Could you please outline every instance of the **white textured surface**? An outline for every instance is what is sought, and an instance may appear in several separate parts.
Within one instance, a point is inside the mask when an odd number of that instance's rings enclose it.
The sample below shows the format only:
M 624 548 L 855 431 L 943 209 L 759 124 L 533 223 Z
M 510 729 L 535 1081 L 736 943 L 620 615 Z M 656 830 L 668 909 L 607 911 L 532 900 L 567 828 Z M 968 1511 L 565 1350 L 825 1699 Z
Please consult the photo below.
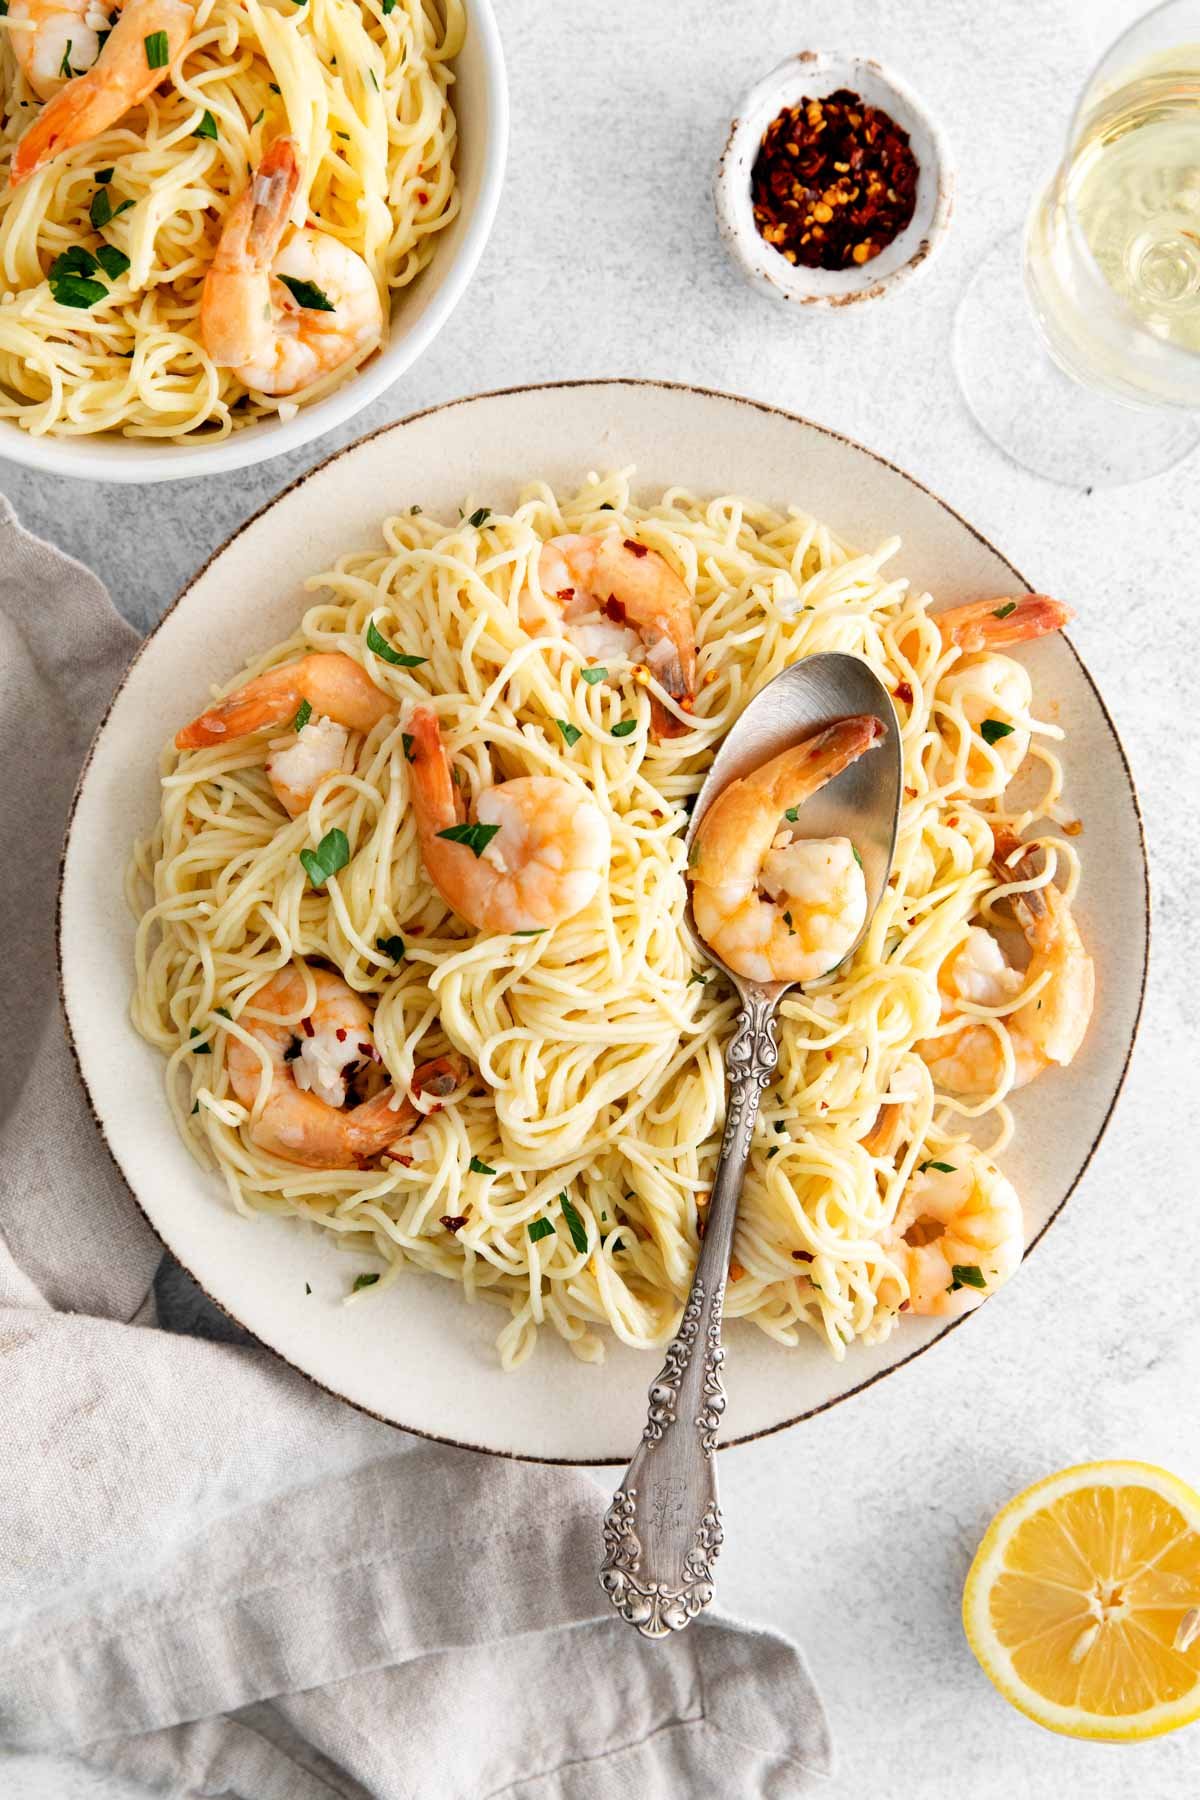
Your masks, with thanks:
M 1196 1050 L 1200 967 L 1190 915 L 1200 689 L 1194 654 L 1200 593 L 1193 547 L 1200 461 L 1138 487 L 1077 495 L 1024 476 L 978 436 L 958 400 L 948 353 L 954 305 L 984 248 L 1019 219 L 1036 178 L 1050 160 L 1086 66 L 1140 6 L 1127 0 L 996 0 L 984 9 L 949 0 L 810 0 L 800 12 L 785 0 L 718 9 L 699 1 L 589 9 L 548 0 L 501 0 L 515 128 L 508 188 L 477 282 L 428 358 L 361 423 L 366 427 L 469 389 L 586 374 L 644 374 L 709 383 L 780 403 L 851 434 L 912 470 L 980 526 L 1034 581 L 1079 606 L 1075 638 L 1107 695 L 1140 783 L 1155 874 L 1155 955 L 1141 1043 L 1113 1128 L 1081 1189 L 1019 1280 L 971 1326 L 896 1378 L 797 1430 L 722 1459 L 728 1539 L 720 1569 L 722 1601 L 802 1639 L 829 1706 L 842 1764 L 830 1800 L 1108 1800 L 1132 1791 L 1151 1800 L 1195 1794 L 1198 1731 L 1125 1752 L 1053 1738 L 1006 1709 L 975 1667 L 957 1625 L 962 1576 L 987 1519 L 1014 1490 L 1053 1468 L 1104 1454 L 1148 1457 L 1200 1481 L 1200 1327 L 1183 1260 L 1197 1233 L 1191 1136 L 1200 1103 Z M 960 170 L 956 216 L 946 248 L 920 286 L 858 314 L 799 320 L 751 292 L 722 258 L 707 189 L 733 99 L 786 52 L 811 44 L 875 52 L 911 80 L 946 125 Z M 58 483 L 0 464 L 0 481 L 26 522 L 93 564 L 130 617 L 145 624 L 227 531 L 308 462 L 297 458 L 215 483 L 122 491 Z M 70 1768 L 22 1758 L 0 1765 L 0 1790 L 18 1800 L 134 1800 L 131 1792 Z

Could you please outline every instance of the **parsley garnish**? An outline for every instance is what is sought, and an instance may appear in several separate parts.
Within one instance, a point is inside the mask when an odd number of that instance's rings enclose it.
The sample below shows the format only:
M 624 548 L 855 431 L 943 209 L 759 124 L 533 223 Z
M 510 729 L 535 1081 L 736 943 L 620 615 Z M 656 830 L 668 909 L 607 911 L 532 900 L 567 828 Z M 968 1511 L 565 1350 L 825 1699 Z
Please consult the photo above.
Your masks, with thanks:
M 571 747 L 578 741 L 582 734 L 581 730 L 563 719 L 557 719 L 555 722 L 566 743 L 567 747 Z
M 965 1287 L 983 1289 L 987 1288 L 987 1281 L 980 1267 L 972 1265 L 952 1265 L 952 1283 L 946 1291 L 953 1292 Z
M 368 75 L 377 93 L 380 91 L 380 84 L 373 68 L 368 68 Z
M 621 720 L 611 728 L 611 735 L 615 738 L 623 738 L 628 736 L 637 729 L 637 720 Z
M 143 39 L 147 64 L 150 69 L 159 69 L 167 67 L 169 60 L 169 45 L 167 32 L 162 30 L 151 33 Z
M 110 182 L 115 172 L 114 167 L 107 167 L 107 168 L 95 171 L 94 179 L 97 185 L 105 185 Z
M 395 962 L 401 960 L 405 955 L 405 944 L 401 936 L 393 935 L 385 938 L 377 938 L 375 947 L 386 954 Z
M 500 826 L 476 822 L 459 824 L 438 832 L 436 837 L 468 847 L 478 859 L 491 840 L 500 831 Z
M 789 822 L 794 823 L 798 822 L 798 816 L 799 808 L 796 806 L 786 809 L 784 816 Z
M 52 296 L 60 305 L 80 309 L 89 308 L 107 296 L 108 290 L 103 284 L 71 271 L 65 271 L 56 276 L 52 267 L 49 279 Z
M 298 734 L 303 730 L 310 720 L 312 713 L 312 707 L 308 699 L 303 699 L 293 720 L 293 731 Z
M 544 1217 L 528 1222 L 527 1229 L 529 1239 L 533 1242 L 537 1242 L 550 1235 L 556 1235 L 556 1228 L 552 1221 Z
M 559 1195 L 563 1214 L 574 1246 L 579 1253 L 586 1253 L 588 1246 L 588 1240 L 586 1228 L 582 1219 L 565 1191 Z
M 788 927 L 789 933 L 794 935 L 795 928 L 790 910 L 786 910 L 783 914 L 783 918 Z
M 706 975 L 698 971 L 693 971 L 689 976 L 687 985 L 706 985 L 707 979 Z
M 472 1154 L 469 1164 L 469 1171 L 477 1174 L 494 1175 L 497 1170 Z
M 852 853 L 855 861 L 861 870 L 863 867 L 863 861 L 857 847 L 851 844 Z
M 259 113 L 252 122 L 250 128 L 253 129 L 257 127 L 262 121 L 265 115 L 265 109 L 261 109 Z
M 198 1114 L 200 1110 L 199 1100 L 197 1099 L 194 1103 L 191 1112 L 191 1116 L 194 1116 Z
M 287 288 L 300 308 L 325 312 L 335 312 L 336 308 L 320 287 L 311 282 L 283 274 L 277 276 Z
M 474 511 L 466 522 L 471 527 L 478 528 L 482 526 L 491 515 L 490 507 L 483 506 Z
M 350 851 L 347 836 L 340 828 L 332 828 L 321 840 L 315 851 L 308 849 L 301 850 L 298 855 L 315 889 L 322 887 L 330 877 L 350 861 Z
M 608 674 L 608 669 L 600 666 L 581 670 L 581 679 L 589 685 L 593 685 L 605 679 Z
M 73 41 L 68 39 L 58 71 L 59 75 L 69 80 L 73 78 L 73 72 L 70 66 L 69 59 Z
M 307 1281 L 305 1284 L 305 1291 L 306 1295 L 311 1295 L 312 1291 L 311 1286 Z
M 381 11 L 384 16 L 388 16 L 393 10 L 398 0 L 381 0 Z
M 366 640 L 368 648 L 383 660 L 394 666 L 409 668 L 420 666 L 429 660 L 425 657 L 408 655 L 397 652 L 382 636 L 372 621 L 368 626 Z M 412 738 L 406 734 L 402 734 L 405 744 L 405 753 L 408 757 Z
M 1001 721 L 989 718 L 984 720 L 980 727 L 981 736 L 987 744 L 993 745 L 1001 739 L 1013 733 L 1014 727 Z
M 403 751 L 406 761 L 412 764 L 413 758 L 413 749 L 415 740 L 412 734 L 402 732 L 402 743 Z
M 211 112 L 205 108 L 200 122 L 194 129 L 192 134 L 194 137 L 214 140 L 218 139 L 218 131 L 215 119 Z
M 378 1273 L 370 1273 L 368 1274 L 361 1274 L 354 1280 L 352 1292 L 356 1292 L 374 1285 L 379 1281 L 380 1277 Z
M 992 616 L 998 620 L 1002 620 L 1010 615 L 1016 610 L 1017 604 L 1015 601 L 1009 601 L 999 607 L 993 611 Z
M 543 934 L 550 928 L 528 928 L 512 933 L 516 936 L 526 938 L 532 938 Z
M 281 89 L 276 83 L 269 83 L 270 90 L 277 95 L 281 95 Z
M 105 243 L 99 247 L 96 254 L 101 265 L 110 279 L 115 280 L 130 268 L 130 259 L 115 246 Z
M 951 1173 L 956 1172 L 956 1165 L 950 1165 L 940 1161 L 928 1160 L 918 1166 L 917 1173 L 924 1173 L 928 1168 L 944 1173 Z

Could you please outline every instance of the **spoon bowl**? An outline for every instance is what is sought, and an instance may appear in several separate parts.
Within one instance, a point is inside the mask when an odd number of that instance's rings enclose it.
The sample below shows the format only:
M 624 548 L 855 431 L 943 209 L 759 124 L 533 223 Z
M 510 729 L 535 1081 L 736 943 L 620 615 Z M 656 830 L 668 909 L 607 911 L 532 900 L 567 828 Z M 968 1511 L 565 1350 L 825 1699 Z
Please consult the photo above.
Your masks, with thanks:
M 887 884 L 893 858 L 902 791 L 902 742 L 891 695 L 864 659 L 846 653 L 830 652 L 811 656 L 784 669 L 751 700 L 725 738 L 709 770 L 695 804 L 684 842 L 689 849 L 710 806 L 723 789 L 818 729 L 844 717 L 873 713 L 885 727 L 885 734 L 872 749 L 823 786 L 798 809 L 804 837 L 848 836 L 861 857 L 867 892 L 867 909 L 862 928 L 846 956 L 856 952 Z M 689 883 L 686 918 L 690 935 L 703 956 L 720 967 L 741 992 L 753 987 L 778 998 L 793 983 L 751 984 L 731 970 L 695 929 Z
M 771 1080 L 777 1063 L 776 1011 L 793 982 L 756 983 L 731 970 L 697 933 L 688 895 L 687 928 L 698 947 L 734 984 L 741 1004 L 725 1060 L 727 1095 L 724 1134 L 713 1178 L 703 1241 L 682 1320 L 649 1395 L 648 1419 L 639 1446 L 605 1516 L 601 1584 L 619 1613 L 646 1637 L 662 1637 L 685 1626 L 713 1598 L 712 1568 L 724 1537 L 717 1492 L 715 1449 L 726 1401 L 722 1379 L 722 1312 L 735 1220 L 762 1093 Z M 873 714 L 884 728 L 883 738 L 798 807 L 802 836 L 847 836 L 861 857 L 868 898 L 866 917 L 849 955 L 858 947 L 887 884 L 894 850 L 902 786 L 901 736 L 889 693 L 864 661 L 846 653 L 815 655 L 782 671 L 751 701 L 725 739 L 697 798 L 686 838 L 689 848 L 717 794 L 776 755 L 839 719 Z

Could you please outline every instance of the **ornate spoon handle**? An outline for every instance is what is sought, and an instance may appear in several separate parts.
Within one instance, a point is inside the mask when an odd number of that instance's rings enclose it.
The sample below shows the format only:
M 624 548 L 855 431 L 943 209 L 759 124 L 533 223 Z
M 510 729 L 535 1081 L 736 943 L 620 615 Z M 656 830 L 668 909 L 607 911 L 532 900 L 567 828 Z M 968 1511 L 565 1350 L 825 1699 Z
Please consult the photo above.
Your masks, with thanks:
M 601 1583 L 617 1610 L 646 1637 L 662 1637 L 685 1626 L 712 1598 L 712 1567 L 723 1540 L 714 1451 L 726 1399 L 722 1383 L 722 1309 L 736 1214 L 762 1091 L 770 1080 L 778 1058 L 774 1016 L 778 998 L 751 991 L 746 996 L 726 1059 L 728 1090 L 726 1125 L 712 1189 L 707 1225 L 690 1293 L 678 1333 L 649 1392 L 649 1416 L 639 1446 L 605 1516 Z

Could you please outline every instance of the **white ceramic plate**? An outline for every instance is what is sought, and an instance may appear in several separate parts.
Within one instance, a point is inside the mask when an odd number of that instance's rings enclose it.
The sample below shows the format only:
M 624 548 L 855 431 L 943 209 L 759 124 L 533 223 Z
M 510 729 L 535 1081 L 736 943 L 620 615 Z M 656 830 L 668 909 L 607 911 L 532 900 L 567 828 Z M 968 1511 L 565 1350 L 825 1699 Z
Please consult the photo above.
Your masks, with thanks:
M 856 444 L 790 415 L 728 396 L 652 383 L 586 381 L 459 400 L 385 429 L 315 469 L 240 530 L 183 593 L 137 655 L 92 746 L 69 828 L 60 901 L 60 956 L 65 1006 L 83 1077 L 111 1151 L 157 1233 L 216 1301 L 289 1362 L 344 1398 L 397 1425 L 480 1449 L 535 1459 L 625 1462 L 639 1435 L 656 1358 L 612 1345 L 603 1366 L 581 1365 L 548 1332 L 525 1368 L 506 1376 L 497 1369 L 492 1340 L 504 1315 L 489 1306 L 468 1307 L 457 1286 L 416 1274 L 369 1304 L 339 1305 L 358 1263 L 299 1221 L 240 1219 L 177 1138 L 163 1096 L 163 1061 L 127 1024 L 134 928 L 121 891 L 126 845 L 156 812 L 158 747 L 249 654 L 290 633 L 304 604 L 300 583 L 346 550 L 374 543 L 383 516 L 414 503 L 451 519 L 463 496 L 504 508 L 533 475 L 570 487 L 590 471 L 634 463 L 642 493 L 680 482 L 703 494 L 732 490 L 809 509 L 859 546 L 902 532 L 901 569 L 942 603 L 1022 591 L 1028 584 L 983 537 L 913 479 Z M 1041 711 L 1053 706 L 1066 729 L 1069 790 L 1086 823 L 1082 924 L 1097 960 L 1100 1017 L 1076 1063 L 1017 1096 L 1018 1134 L 1004 1165 L 1025 1200 L 1031 1240 L 1036 1242 L 1080 1179 L 1104 1128 L 1122 1080 L 1139 1017 L 1147 947 L 1146 869 L 1137 803 L 1124 755 L 1099 696 L 1069 642 L 1051 637 L 1027 651 Z M 885 1346 L 853 1349 L 839 1365 L 815 1343 L 782 1350 L 748 1324 L 729 1328 L 727 1441 L 737 1442 L 809 1415 L 892 1371 L 947 1330 L 942 1322 L 908 1321 Z M 1021 1306 L 1019 1275 L 990 1305 Z

